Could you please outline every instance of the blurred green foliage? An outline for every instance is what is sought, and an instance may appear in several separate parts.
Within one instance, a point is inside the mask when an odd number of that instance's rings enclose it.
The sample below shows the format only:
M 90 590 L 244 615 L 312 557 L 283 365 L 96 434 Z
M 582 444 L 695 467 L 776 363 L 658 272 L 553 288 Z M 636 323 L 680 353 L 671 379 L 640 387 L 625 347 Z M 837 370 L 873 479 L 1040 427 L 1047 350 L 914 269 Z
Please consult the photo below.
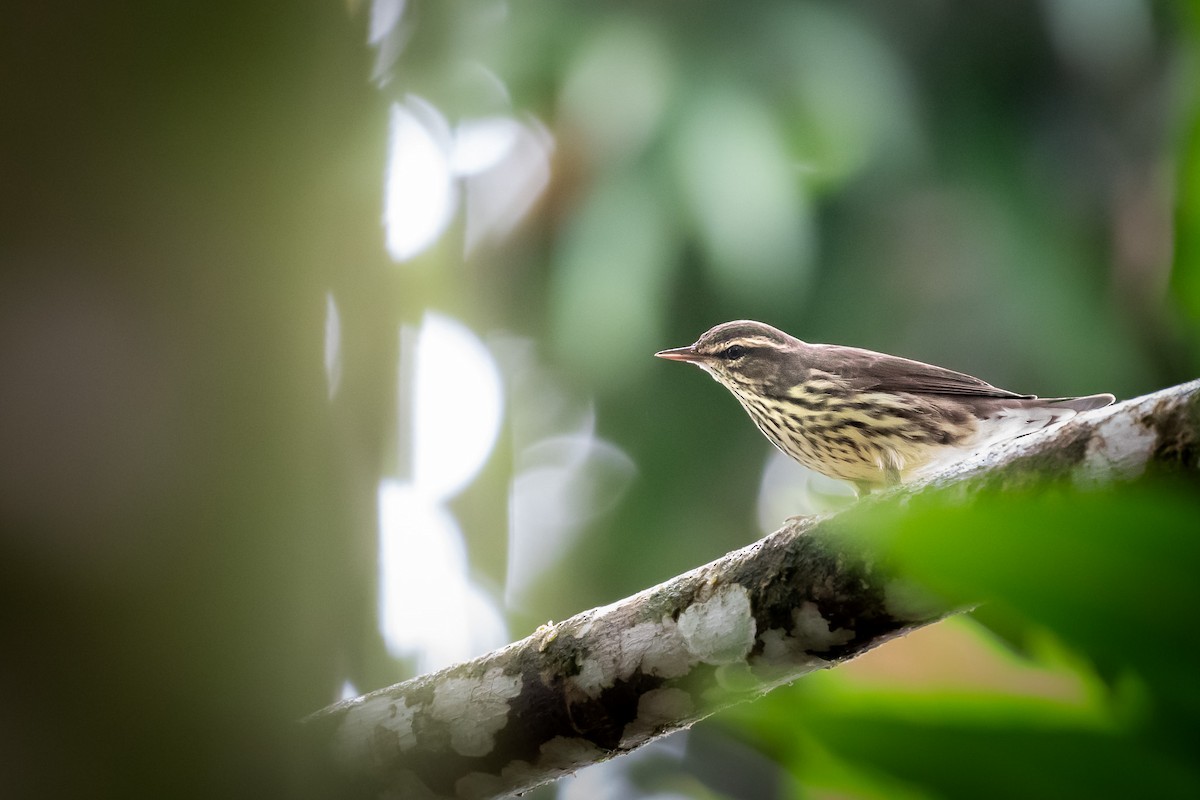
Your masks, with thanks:
M 1001 630 L 1006 641 L 1026 659 L 1086 690 L 1039 696 L 1024 688 L 984 678 L 972 689 L 938 688 L 937 654 L 928 661 L 932 675 L 922 687 L 883 686 L 833 673 L 801 681 L 753 706 L 725 715 L 725 722 L 771 751 L 805 783 L 854 796 L 888 796 L 899 785 L 906 797 L 1190 797 L 1200 788 L 1200 695 L 1194 679 L 1200 667 L 1200 638 L 1187 620 L 1200 598 L 1195 576 L 1200 550 L 1194 531 L 1200 508 L 1194 479 L 1184 484 L 1153 482 L 1097 492 L 1064 491 L 983 496 L 967 504 L 930 497 L 902 512 L 847 513 L 862 533 L 881 543 L 902 572 L 953 605 L 984 604 L 977 618 Z

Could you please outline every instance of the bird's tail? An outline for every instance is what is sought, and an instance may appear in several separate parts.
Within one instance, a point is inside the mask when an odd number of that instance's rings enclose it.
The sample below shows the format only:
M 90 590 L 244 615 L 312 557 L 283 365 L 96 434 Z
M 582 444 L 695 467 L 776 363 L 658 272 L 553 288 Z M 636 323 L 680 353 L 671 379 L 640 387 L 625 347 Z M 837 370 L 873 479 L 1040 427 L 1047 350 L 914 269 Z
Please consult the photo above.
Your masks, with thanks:
M 1048 407 L 1069 408 L 1077 412 L 1085 412 L 1110 405 L 1116 400 L 1112 394 L 1102 393 L 1080 397 L 1056 398 L 1045 399 L 1040 402 Z
M 1113 395 L 1105 393 L 1081 397 L 1000 399 L 978 408 L 977 412 L 980 422 L 975 434 L 955 452 L 949 452 L 912 472 L 912 476 L 939 471 L 950 463 L 1000 443 L 1039 431 L 1059 427 L 1080 413 L 1111 405 L 1115 400 Z
M 1019 437 L 1040 430 L 1056 427 L 1070 420 L 1080 413 L 1109 405 L 1116 399 L 1110 394 L 1098 394 L 1083 397 L 1047 398 L 1032 398 L 1017 400 L 1001 400 L 996 402 L 989 413 L 983 415 L 987 423 L 981 426 L 976 440 L 972 443 L 975 448 L 985 447 L 1003 440 Z

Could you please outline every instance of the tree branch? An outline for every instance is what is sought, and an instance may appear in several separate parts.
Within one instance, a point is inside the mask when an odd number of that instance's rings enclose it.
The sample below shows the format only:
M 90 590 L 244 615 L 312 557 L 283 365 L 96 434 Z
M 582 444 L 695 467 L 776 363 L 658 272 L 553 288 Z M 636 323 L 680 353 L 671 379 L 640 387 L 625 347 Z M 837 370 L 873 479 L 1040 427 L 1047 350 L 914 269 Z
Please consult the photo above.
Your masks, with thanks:
M 522 791 L 630 750 L 817 669 L 830 667 L 953 612 L 935 605 L 887 569 L 860 538 L 847 535 L 837 515 L 788 521 L 780 530 L 751 545 L 622 601 L 540 628 L 529 637 L 490 654 L 325 708 L 304 720 L 305 731 L 357 796 L 483 799 Z M 1018 439 L 963 462 L 920 485 L 908 486 L 859 502 L 894 503 L 930 484 L 968 496 L 982 488 L 1011 489 L 1050 479 L 1088 486 L 1135 478 L 1153 470 L 1200 470 L 1200 380 L 1080 416 L 1065 426 Z

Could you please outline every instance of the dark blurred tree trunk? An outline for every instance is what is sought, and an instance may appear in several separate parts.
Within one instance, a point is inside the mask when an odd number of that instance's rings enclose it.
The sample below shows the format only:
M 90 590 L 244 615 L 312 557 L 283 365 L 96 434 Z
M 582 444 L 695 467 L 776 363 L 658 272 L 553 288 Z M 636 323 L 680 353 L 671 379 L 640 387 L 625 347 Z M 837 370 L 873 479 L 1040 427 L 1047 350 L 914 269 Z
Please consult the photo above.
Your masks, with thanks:
M 378 192 L 385 130 L 361 29 L 338 2 L 301 4 L 17 3 L 0 26 L 0 381 L 0 590 L 3 681 L 9 698 L 0 717 L 0 782 L 7 797 L 279 797 L 304 795 L 309 785 L 286 732 L 298 715 L 333 698 L 369 620 L 370 580 L 363 580 L 350 531 L 371 531 L 374 481 L 383 401 L 389 396 L 395 335 L 380 262 Z M 346 362 L 341 392 L 330 407 L 322 363 L 325 293 L 333 290 L 343 307 L 345 351 L 363 360 Z

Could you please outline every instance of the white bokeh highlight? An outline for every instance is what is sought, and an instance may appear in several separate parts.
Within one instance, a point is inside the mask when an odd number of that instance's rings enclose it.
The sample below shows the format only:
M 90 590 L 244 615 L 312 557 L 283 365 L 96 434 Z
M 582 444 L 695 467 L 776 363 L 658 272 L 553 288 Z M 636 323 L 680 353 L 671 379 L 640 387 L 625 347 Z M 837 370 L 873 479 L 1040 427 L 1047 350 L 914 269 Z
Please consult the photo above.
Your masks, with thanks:
M 399 25 L 403 16 L 406 5 L 406 0 L 372 0 L 369 17 L 368 30 L 368 44 L 378 44 L 394 32 Z
M 411 482 L 387 477 L 378 489 L 379 547 L 379 627 L 388 652 L 394 657 L 413 659 L 419 672 L 427 672 L 499 647 L 509 639 L 506 624 L 492 599 L 473 581 L 462 531 L 446 504 L 476 477 L 494 447 L 503 410 L 503 390 L 498 368 L 481 341 L 463 324 L 445 315 L 427 313 L 415 334 L 415 343 L 408 351 L 414 363 L 411 375 Z
M 412 437 L 414 482 L 436 498 L 447 499 L 457 493 L 472 480 L 490 454 L 499 430 L 503 407 L 502 384 L 498 368 L 484 344 L 464 324 L 444 315 L 427 312 L 420 327 L 414 356 Z
M 451 133 L 445 118 L 432 104 L 415 95 L 409 95 L 403 103 L 393 104 L 390 116 L 389 153 L 385 179 L 384 220 L 387 250 L 394 260 L 404 262 L 424 251 L 441 236 L 457 208 L 457 199 L 449 161 Z
M 324 351 L 324 365 L 326 374 L 328 399 L 333 400 L 341 384 L 342 372 L 341 325 L 339 312 L 333 293 L 326 293 L 326 309 Z
M 395 658 L 413 658 L 417 672 L 429 672 L 503 645 L 507 640 L 507 628 L 494 602 L 472 582 L 465 547 L 459 526 L 451 514 L 418 486 L 385 479 L 379 487 L 380 569 L 379 625 L 388 651 Z
M 394 104 L 391 109 L 388 164 L 385 179 L 384 221 L 386 248 L 395 262 L 408 262 L 436 243 L 450 226 L 461 204 L 465 205 L 464 252 L 469 255 L 481 242 L 506 236 L 527 213 L 549 184 L 553 136 L 536 118 L 518 119 L 506 113 L 463 119 L 452 126 L 435 106 L 417 95 L 408 95 L 402 103 Z
M 462 169 L 466 186 L 464 251 L 469 257 L 482 243 L 502 238 L 511 232 L 530 210 L 549 184 L 551 175 L 550 159 L 554 144 L 552 135 L 538 120 L 532 118 L 522 121 L 508 119 L 481 127 L 468 120 L 459 125 L 460 138 L 465 124 L 473 127 L 466 136 L 460 158 L 463 163 Z M 489 162 L 484 159 L 489 155 L 494 157 Z

